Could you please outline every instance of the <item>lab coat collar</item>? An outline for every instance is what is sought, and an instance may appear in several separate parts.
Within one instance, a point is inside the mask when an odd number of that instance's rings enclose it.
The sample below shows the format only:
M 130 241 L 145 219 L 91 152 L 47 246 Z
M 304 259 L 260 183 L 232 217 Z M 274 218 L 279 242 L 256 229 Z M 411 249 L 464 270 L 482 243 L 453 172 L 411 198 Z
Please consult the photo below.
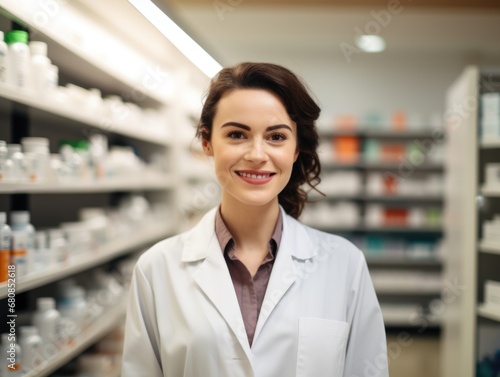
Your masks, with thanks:
M 217 240 L 215 232 L 215 218 L 218 207 L 215 207 L 205 214 L 196 226 L 191 230 L 184 234 L 185 245 L 182 257 L 182 262 L 192 262 L 207 258 L 210 251 L 208 244 L 212 242 L 212 237 Z M 312 258 L 318 253 L 314 243 L 311 239 L 305 227 L 296 220 L 287 214 L 280 205 L 283 221 L 283 231 L 282 241 L 287 244 L 287 252 L 295 258 L 300 260 L 304 260 Z M 285 248 L 281 244 L 279 250 Z M 287 243 L 283 238 L 287 237 Z

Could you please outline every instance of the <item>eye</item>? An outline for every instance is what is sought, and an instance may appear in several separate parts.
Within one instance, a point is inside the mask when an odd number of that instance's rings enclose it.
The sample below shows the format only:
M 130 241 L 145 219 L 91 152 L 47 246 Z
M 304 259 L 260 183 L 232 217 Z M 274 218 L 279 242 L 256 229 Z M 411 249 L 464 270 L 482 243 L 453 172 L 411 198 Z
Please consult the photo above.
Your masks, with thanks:
M 232 139 L 242 139 L 244 138 L 244 134 L 242 132 L 238 131 L 232 131 L 228 133 L 228 137 Z
M 269 139 L 272 141 L 282 141 L 287 139 L 285 135 L 281 133 L 274 133 L 270 135 Z

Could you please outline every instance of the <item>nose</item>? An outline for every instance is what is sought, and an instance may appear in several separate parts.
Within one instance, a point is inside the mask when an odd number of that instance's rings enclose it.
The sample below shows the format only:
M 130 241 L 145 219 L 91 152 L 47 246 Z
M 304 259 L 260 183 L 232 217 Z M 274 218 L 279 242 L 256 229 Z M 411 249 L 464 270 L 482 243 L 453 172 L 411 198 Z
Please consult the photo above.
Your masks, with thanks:
M 245 159 L 254 163 L 257 164 L 267 161 L 268 157 L 265 147 L 265 144 L 263 140 L 259 140 L 255 139 L 256 140 L 253 140 L 245 154 Z

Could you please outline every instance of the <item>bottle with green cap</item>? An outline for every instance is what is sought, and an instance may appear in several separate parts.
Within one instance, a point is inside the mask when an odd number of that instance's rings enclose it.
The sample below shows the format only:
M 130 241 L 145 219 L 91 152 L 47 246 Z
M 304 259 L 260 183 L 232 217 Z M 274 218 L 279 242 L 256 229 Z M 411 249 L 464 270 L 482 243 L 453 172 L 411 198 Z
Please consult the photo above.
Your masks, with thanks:
M 30 56 L 30 50 L 28 44 L 28 34 L 26 31 L 18 30 L 11 30 L 5 34 L 5 41 L 8 46 L 7 73 L 7 84 L 8 84 L 18 89 L 25 90 L 29 90 Z

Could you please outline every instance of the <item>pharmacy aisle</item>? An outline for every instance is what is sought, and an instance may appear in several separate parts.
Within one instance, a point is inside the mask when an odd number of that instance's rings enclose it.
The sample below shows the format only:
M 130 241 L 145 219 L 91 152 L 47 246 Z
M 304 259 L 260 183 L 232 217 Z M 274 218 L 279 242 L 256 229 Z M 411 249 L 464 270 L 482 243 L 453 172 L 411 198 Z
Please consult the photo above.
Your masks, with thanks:
M 164 38 L 129 4 L 120 4 L 116 12 L 140 29 L 153 45 L 138 44 L 127 25 L 115 25 L 107 4 L 79 1 L 48 8 L 35 1 L 5 1 L 1 1 L 0 27 L 5 44 L 0 43 L 0 110 L 5 125 L 0 128 L 0 302 L 7 319 L 0 327 L 2 335 L 2 354 L 17 354 L 12 364 L 2 356 L 1 371 L 13 370 L 24 376 L 87 375 L 119 376 L 121 346 L 127 287 L 133 266 L 139 254 L 154 243 L 178 231 L 182 225 L 178 200 L 190 180 L 179 173 L 178 154 L 187 155 L 189 143 L 174 141 L 175 130 L 197 116 L 193 100 L 198 102 L 208 79 Z M 12 348 L 13 336 L 18 339 Z

